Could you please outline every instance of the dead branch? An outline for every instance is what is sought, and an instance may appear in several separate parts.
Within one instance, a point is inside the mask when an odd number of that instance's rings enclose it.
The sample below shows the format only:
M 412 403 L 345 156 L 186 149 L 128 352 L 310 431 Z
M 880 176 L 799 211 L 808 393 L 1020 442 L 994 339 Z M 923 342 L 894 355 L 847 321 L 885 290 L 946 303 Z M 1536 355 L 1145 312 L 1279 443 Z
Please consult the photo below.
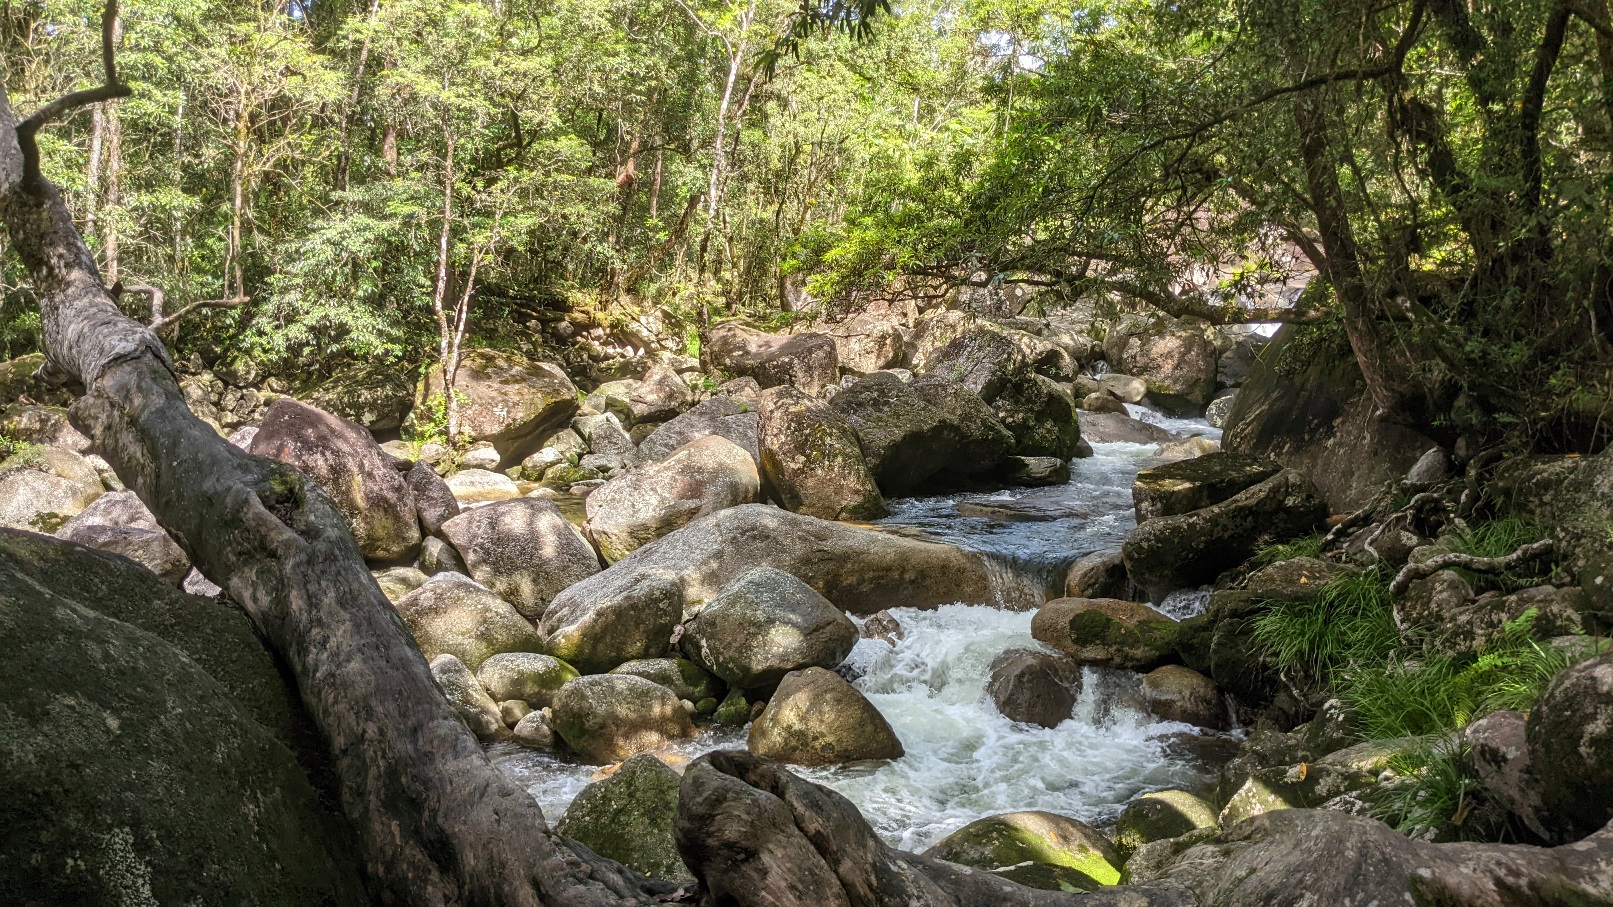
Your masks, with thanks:
M 114 296 L 118 295 L 115 290 L 121 289 L 123 293 L 146 296 L 149 301 L 150 318 L 147 327 L 154 333 L 161 334 L 189 315 L 198 310 L 210 308 L 234 308 L 245 304 L 250 301 L 250 296 L 240 295 L 229 298 L 196 301 L 187 304 L 170 314 L 164 312 L 166 294 L 161 288 L 150 285 L 138 285 L 126 286 L 120 285 L 114 288 Z
M 1462 569 L 1478 573 L 1501 573 L 1545 555 L 1553 550 L 1554 544 L 1552 540 L 1546 539 L 1522 546 L 1510 554 L 1500 557 L 1487 558 L 1458 553 L 1440 555 L 1420 563 L 1409 564 L 1400 571 L 1391 583 L 1390 590 L 1393 595 L 1400 595 L 1414 581 L 1425 578 L 1445 569 Z

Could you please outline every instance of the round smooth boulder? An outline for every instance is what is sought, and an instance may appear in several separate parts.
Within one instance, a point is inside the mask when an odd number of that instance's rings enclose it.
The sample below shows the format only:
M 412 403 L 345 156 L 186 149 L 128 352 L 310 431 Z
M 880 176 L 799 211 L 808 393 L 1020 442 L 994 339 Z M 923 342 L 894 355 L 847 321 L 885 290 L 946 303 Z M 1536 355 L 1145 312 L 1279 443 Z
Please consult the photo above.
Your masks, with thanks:
M 1084 411 L 1091 413 L 1109 413 L 1121 415 L 1129 415 L 1124 403 L 1116 397 L 1104 391 L 1097 391 L 1087 395 L 1082 399 L 1080 407 Z
M 541 652 L 544 648 L 542 640 L 529 622 L 508 603 L 470 578 L 454 573 L 440 573 L 395 602 L 395 607 L 425 656 L 430 659 L 442 654 L 452 654 L 473 671 L 491 656 L 506 652 Z
M 0 527 L 22 529 L 48 534 L 60 528 L 66 520 L 80 513 L 96 501 L 105 491 L 102 481 L 93 466 L 80 455 L 61 448 L 29 446 L 19 450 L 0 463 Z
M 355 423 L 290 398 L 280 398 L 268 407 L 262 424 L 247 448 L 248 452 L 286 462 L 308 474 L 323 489 L 346 520 L 363 555 L 373 561 L 393 561 L 414 555 L 420 543 L 421 534 L 414 500 L 407 483 L 368 430 Z
M 639 659 L 624 663 L 612 669 L 610 673 L 631 675 L 645 678 L 670 689 L 681 699 L 693 703 L 699 703 L 708 699 L 721 699 L 725 693 L 724 685 L 719 679 L 687 659 L 670 657 Z
M 1073 818 L 1042 811 L 1023 811 L 985 817 L 968 824 L 926 851 L 924 856 L 985 870 L 1034 887 L 1061 890 L 1060 881 L 1079 891 L 1091 891 L 1120 882 L 1119 857 L 1112 845 L 1097 830 Z
M 873 760 L 902 758 L 906 751 L 886 719 L 866 698 L 839 675 L 817 666 L 786 675 L 761 715 L 753 722 L 747 743 L 750 753 L 788 763 L 811 766 Z
M 1538 785 L 1540 822 L 1554 840 L 1564 842 L 1579 840 L 1605 826 L 1613 817 L 1613 654 L 1606 654 L 1565 670 L 1554 679 L 1541 699 L 1529 713 L 1527 731 L 1529 771 Z
M 861 521 L 876 519 L 889 513 L 880 490 L 868 468 L 858 434 L 846 419 L 823 403 L 792 387 L 777 387 L 762 392 L 759 409 L 759 442 L 762 471 L 770 496 L 788 510 L 823 519 Z
M 551 720 L 555 732 L 583 759 L 593 764 L 610 764 L 695 734 L 691 720 L 675 693 L 665 687 L 640 677 L 621 674 L 600 674 L 580 677 L 564 685 L 554 698 Z
M 529 359 L 511 351 L 476 349 L 463 351 L 453 387 L 460 401 L 457 409 L 463 431 L 476 441 L 491 441 L 505 459 L 517 461 L 536 448 L 537 443 L 567 425 L 578 408 L 577 390 L 563 370 L 554 363 Z M 417 404 L 411 418 L 416 418 L 426 410 L 419 402 L 442 399 L 444 394 L 440 368 L 429 368 L 417 394 Z
M 535 711 L 550 706 L 556 693 L 568 682 L 580 676 L 572 666 L 554 657 L 533 652 L 507 652 L 494 655 L 483 661 L 476 675 L 494 701 L 521 700 Z
M 1053 728 L 1070 717 L 1082 687 L 1081 667 L 1067 657 L 1030 649 L 1013 649 L 998 655 L 991 664 L 987 691 L 999 713 L 1013 721 Z
M 616 568 L 601 575 L 602 582 L 596 587 L 578 586 L 561 593 L 545 612 L 539 627 L 549 652 L 587 673 L 603 673 L 632 660 L 663 657 L 671 646 L 671 637 L 683 615 L 684 601 L 683 587 L 676 571 L 654 567 L 629 572 Z
M 174 586 L 179 586 L 190 569 L 189 557 L 158 524 L 151 513 L 133 492 L 124 490 L 105 493 L 87 508 L 69 520 L 56 534 L 59 538 L 126 557 L 145 567 Z
M 422 531 L 427 535 L 434 536 L 439 533 L 443 524 L 460 513 L 461 507 L 451 488 L 428 462 L 422 460 L 415 463 L 405 475 L 405 480 L 415 504 Z
M 1123 854 L 1130 854 L 1143 845 L 1184 835 L 1199 829 L 1214 829 L 1217 825 L 1217 811 L 1211 803 L 1190 793 L 1176 790 L 1167 790 L 1145 794 L 1128 804 L 1117 821 L 1115 832 L 1116 848 Z
M 431 672 L 448 701 L 478 739 L 487 742 L 507 739 L 510 734 L 497 705 L 463 662 L 452 655 L 444 654 L 431 659 L 430 666 Z
M 741 689 L 764 691 L 776 686 L 788 673 L 809 667 L 834 668 L 844 661 L 858 640 L 857 626 L 843 612 L 801 580 L 776 568 L 759 567 L 738 577 L 715 596 L 695 618 L 686 624 L 683 648 L 693 662 L 729 684 Z
M 1226 730 L 1229 726 L 1227 711 L 1219 691 L 1211 679 L 1189 668 L 1178 665 L 1165 665 L 1148 673 L 1142 680 L 1143 701 L 1150 712 L 1163 720 L 1182 722 L 1213 730 Z
M 1032 637 L 1081 663 L 1144 670 L 1158 666 L 1172 656 L 1178 622 L 1147 605 L 1115 599 L 1066 599 L 1050 601 L 1037 611 L 1032 621 Z
M 754 378 L 762 388 L 790 385 L 816 397 L 835 384 L 839 377 L 838 353 L 834 339 L 824 334 L 806 333 L 791 335 L 771 335 L 733 322 L 711 327 L 702 346 L 702 356 L 708 364 L 730 374 Z
M 755 461 L 748 452 L 723 437 L 710 435 L 685 444 L 665 459 L 630 470 L 591 492 L 585 501 L 588 528 L 605 559 L 612 562 L 702 516 L 734 506 L 756 502 L 761 487 Z
M 599 855 L 616 861 L 650 877 L 681 884 L 695 881 L 676 849 L 673 829 L 678 810 L 680 775 L 647 752 L 628 759 L 611 776 L 589 785 L 576 797 L 556 826 L 556 833 L 584 844 Z
M 520 496 L 519 486 L 506 475 L 479 468 L 465 468 L 457 471 L 447 478 L 445 484 L 458 505 L 479 504 L 509 500 Z
M 538 498 L 521 498 L 469 510 L 442 524 L 442 535 L 462 557 L 470 576 L 512 604 L 525 618 L 538 621 L 558 593 L 601 570 L 596 552 L 552 502 Z

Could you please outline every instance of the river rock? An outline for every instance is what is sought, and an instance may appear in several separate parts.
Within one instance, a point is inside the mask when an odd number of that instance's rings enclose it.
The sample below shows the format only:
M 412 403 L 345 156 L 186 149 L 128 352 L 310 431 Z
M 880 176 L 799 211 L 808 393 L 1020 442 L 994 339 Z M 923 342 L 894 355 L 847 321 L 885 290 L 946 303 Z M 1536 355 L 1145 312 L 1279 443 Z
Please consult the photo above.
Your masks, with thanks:
M 1236 402 L 1236 391 L 1226 391 L 1212 399 L 1205 409 L 1204 417 L 1207 424 L 1214 428 L 1225 428 Z
M 1001 587 L 994 569 L 982 555 L 955 547 L 808 517 L 766 505 L 746 505 L 714 513 L 638 550 L 607 570 L 564 591 L 544 620 L 547 628 L 564 602 L 568 613 L 587 602 L 620 600 L 644 580 L 646 571 L 663 571 L 681 584 L 683 601 L 710 600 L 734 579 L 759 566 L 774 567 L 801 579 L 841 610 L 863 616 L 894 606 L 928 608 L 955 602 L 1025 602 L 1016 589 Z M 662 652 L 628 656 L 653 658 Z
M 617 561 L 638 548 L 681 527 L 695 519 L 726 508 L 756 501 L 760 486 L 755 460 L 744 450 L 721 436 L 707 436 L 688 443 L 665 459 L 636 468 L 613 479 L 589 494 L 585 502 L 588 529 L 607 561 Z
M 1130 585 L 1121 552 L 1115 550 L 1085 555 L 1073 564 L 1066 575 L 1064 598 L 1105 599 L 1125 598 Z
M 623 571 L 618 566 L 563 591 L 546 610 L 539 625 L 549 651 L 586 673 L 606 672 L 628 661 L 665 656 L 671 645 L 671 637 L 683 615 L 684 589 L 675 570 L 651 566 Z
M 436 537 L 426 537 L 422 544 L 419 566 L 420 570 L 428 576 L 444 572 L 468 573 L 466 566 L 457 551 L 445 541 Z
M 646 462 L 661 460 L 686 444 L 701 437 L 716 435 L 726 438 L 758 458 L 758 419 L 753 400 L 741 400 L 726 396 L 715 396 L 657 427 L 638 447 L 639 460 Z
M 443 524 L 442 535 L 460 554 L 472 578 L 512 604 L 521 614 L 532 620 L 540 619 L 557 593 L 600 571 L 599 560 L 594 550 L 551 501 L 535 498 L 520 498 L 469 510 Z
M 1215 829 L 1217 825 L 1217 811 L 1211 803 L 1193 794 L 1177 790 L 1168 790 L 1147 793 L 1128 803 L 1117 821 L 1115 831 L 1115 847 L 1122 855 L 1129 855 L 1146 844 L 1179 837 L 1201 829 Z
M 577 670 L 565 662 L 547 655 L 525 651 L 499 653 L 486 659 L 477 671 L 477 678 L 494 701 L 521 700 L 535 711 L 550 706 L 556 693 L 563 685 L 579 676 Z
M 1137 444 L 1159 444 L 1173 440 L 1171 433 L 1163 427 L 1127 416 L 1109 413 L 1089 413 L 1081 417 L 1080 425 L 1083 438 L 1092 443 L 1108 443 L 1121 442 Z
M 287 462 L 311 476 L 324 490 L 347 521 L 365 558 L 388 562 L 412 556 L 420 544 L 421 535 L 414 500 L 403 478 L 366 428 L 290 398 L 282 398 L 271 404 L 247 451 Z
M 694 663 L 684 658 L 666 657 L 642 659 L 627 662 L 612 669 L 609 673 L 628 674 L 650 680 L 670 689 L 682 700 L 697 704 L 707 700 L 721 700 L 725 694 L 724 683 Z
M 625 463 L 636 463 L 638 459 L 636 444 L 614 413 L 595 415 L 579 415 L 572 423 L 573 428 L 586 442 L 592 455 L 618 458 Z M 590 465 L 585 455 L 579 462 L 583 465 Z
M 1053 457 L 1035 457 L 1013 456 L 1004 459 L 1002 467 L 1005 480 L 1012 485 L 1022 487 L 1047 487 L 1068 484 L 1071 474 L 1068 459 Z
M 1030 364 L 1022 349 L 1003 333 L 985 328 L 976 328 L 958 336 L 926 358 L 924 373 L 956 382 L 990 404 L 1012 384 L 1030 372 Z
M 1032 619 L 1032 637 L 1081 663 L 1144 670 L 1160 665 L 1172 657 L 1177 625 L 1171 618 L 1144 604 L 1112 599 L 1058 599 L 1041 606 Z
M 92 447 L 92 441 L 71 425 L 66 410 L 60 407 L 18 403 L 0 409 L 0 435 L 15 442 L 60 448 L 82 454 L 87 453 Z
M 1159 463 L 1168 464 L 1202 457 L 1221 451 L 1220 443 L 1202 436 L 1192 436 L 1160 444 L 1154 452 L 1154 460 Z
M 1545 837 L 1550 833 L 1539 822 L 1539 792 L 1529 765 L 1527 735 L 1527 716 L 1515 711 L 1503 710 L 1494 712 L 1467 725 L 1461 730 L 1470 755 L 1473 772 L 1485 797 L 1506 812 L 1520 819 L 1537 834 Z
M 1183 415 L 1199 411 L 1215 392 L 1218 354 L 1202 326 L 1165 319 L 1133 316 L 1112 327 L 1105 341 L 1105 352 L 1109 362 L 1125 372 L 1143 378 L 1147 383 L 1147 398 L 1166 411 Z
M 124 559 L 32 533 L 0 530 L 0 758 L 1 900 L 19 905 L 208 904 L 366 904 L 361 865 L 339 815 L 308 780 L 332 770 L 294 687 L 286 681 L 243 613 L 222 603 L 184 594 Z
M 905 333 L 901 326 L 890 318 L 873 313 L 860 313 L 838 324 L 828 326 L 825 331 L 834 340 L 839 363 L 845 370 L 862 375 L 899 365 L 905 360 L 906 348 Z
M 763 713 L 753 722 L 747 744 L 751 753 L 791 764 L 814 766 L 858 761 L 901 758 L 906 752 L 888 722 L 861 693 L 838 675 L 818 666 L 785 675 Z
M 1099 390 L 1110 395 L 1124 403 L 1135 404 L 1141 403 L 1147 393 L 1148 387 L 1147 382 L 1140 378 L 1112 371 L 1097 378 Z
M 56 534 L 58 538 L 129 558 L 176 587 L 190 570 L 188 556 L 158 524 L 154 516 L 133 492 L 124 490 L 104 493 L 87 508 L 70 519 Z
M 556 733 L 583 759 L 594 764 L 610 764 L 693 735 L 694 729 L 688 714 L 672 691 L 649 680 L 629 675 L 599 674 L 580 677 L 564 685 L 554 698 L 551 721 Z
M 1187 513 L 1225 500 L 1277 474 L 1282 468 L 1273 462 L 1246 455 L 1227 452 L 1217 452 L 1145 470 L 1139 473 L 1132 486 L 1132 494 L 1139 524 L 1158 517 Z
M 642 379 L 625 395 L 630 417 L 630 424 L 636 425 L 645 423 L 666 421 L 678 415 L 693 404 L 693 396 L 688 386 L 675 370 L 661 363 L 651 365 Z
M 492 442 L 508 464 L 516 463 L 538 447 L 538 442 L 565 426 L 578 409 L 577 390 L 560 366 L 504 350 L 476 349 L 463 351 L 454 389 L 461 399 L 458 408 L 462 429 L 472 440 Z M 417 395 L 416 415 L 420 412 L 419 403 L 443 397 L 440 368 L 430 368 Z
M 496 470 L 501 458 L 495 447 L 490 442 L 477 442 L 460 456 L 459 463 L 462 469 L 468 469 L 492 471 Z
M 1113 846 L 1097 830 L 1077 820 L 1050 812 L 1024 811 L 985 817 L 962 827 L 925 852 L 925 856 L 986 870 L 1033 887 L 1061 890 L 1060 881 L 1079 891 L 1092 891 L 1118 883 L 1120 859 Z
M 1162 720 L 1182 722 L 1214 730 L 1225 730 L 1230 726 L 1226 706 L 1213 680 L 1191 669 L 1178 665 L 1165 665 L 1145 674 L 1142 683 L 1142 696 L 1147 709 Z
M 398 566 L 382 570 L 372 571 L 372 576 L 385 597 L 390 601 L 395 603 L 423 585 L 429 578 L 425 572 L 416 568 L 407 566 Z
M 1555 678 L 1529 714 L 1527 728 L 1529 771 L 1539 792 L 1539 822 L 1551 841 L 1572 842 L 1603 828 L 1613 817 L 1613 654 L 1605 654 L 1563 671 Z
M 453 490 L 436 472 L 430 464 L 422 460 L 414 464 L 405 475 L 405 481 L 414 502 L 422 531 L 427 535 L 438 536 L 443 524 L 459 514 L 461 508 Z
M 25 529 L 43 533 L 55 532 L 68 520 L 94 503 L 105 491 L 102 481 L 92 466 L 80 455 L 61 448 L 31 446 L 22 448 L 0 463 L 0 528 Z
M 548 716 L 544 711 L 533 711 L 524 716 L 511 730 L 511 740 L 523 746 L 535 749 L 546 750 L 554 749 L 558 742 Z
M 628 758 L 615 773 L 582 789 L 555 828 L 557 833 L 587 846 L 598 855 L 616 861 L 650 877 L 680 884 L 692 884 L 695 880 L 678 853 L 673 832 L 677 812 L 681 777 L 654 756 L 647 753 Z
M 467 577 L 454 573 L 439 573 L 394 604 L 424 655 L 430 659 L 442 654 L 452 654 L 474 671 L 487 659 L 502 652 L 542 652 L 545 646 L 536 631 L 511 605 L 486 588 Z
M 855 429 L 869 468 L 882 491 L 893 496 L 909 493 L 945 470 L 967 475 L 991 470 L 1007 453 L 1014 439 L 985 404 L 959 383 L 932 377 L 906 384 L 892 374 L 882 372 L 867 376 L 834 396 L 829 405 Z
M 812 396 L 819 396 L 838 381 L 838 356 L 834 339 L 824 334 L 771 335 L 736 323 L 725 323 L 709 329 L 701 350 L 703 359 L 711 366 L 733 375 L 753 377 L 763 389 L 784 385 L 793 386 Z
M 1122 401 L 1110 393 L 1103 391 L 1097 391 L 1087 395 L 1081 400 L 1080 408 L 1084 411 L 1091 413 L 1108 413 L 1126 416 L 1130 414 Z
M 1025 371 L 1016 376 L 993 401 L 993 408 L 1000 422 L 1015 438 L 1010 452 L 1018 456 L 1055 458 L 1065 460 L 1075 457 L 1081 439 L 1075 401 L 1058 384 L 1045 376 Z
M 991 663 L 987 691 L 999 713 L 1011 720 L 1051 728 L 1070 718 L 1082 686 L 1081 667 L 1069 658 L 1031 649 L 1014 649 L 1000 654 Z
M 1291 470 L 1286 470 L 1221 502 L 1184 514 L 1156 518 L 1140 525 L 1126 541 L 1122 550 L 1130 577 L 1156 601 L 1169 592 L 1214 580 L 1219 573 L 1248 559 L 1263 545 L 1304 535 L 1327 518 L 1327 508 L 1308 479 Z
M 823 519 L 861 521 L 876 519 L 888 513 L 878 485 L 870 472 L 857 431 L 838 412 L 793 387 L 775 387 L 762 392 L 758 412 L 759 438 L 762 472 L 770 495 L 788 510 Z
M 376 362 L 358 361 L 340 366 L 324 380 L 298 395 L 314 406 L 376 432 L 392 431 L 401 428 L 413 404 L 414 386 L 409 369 Z
M 759 567 L 744 574 L 722 589 L 686 627 L 682 645 L 690 660 L 732 686 L 753 692 L 772 689 L 788 673 L 813 666 L 834 669 L 849 655 L 858 638 L 857 627 L 847 616 L 800 579 L 775 568 Z
M 491 742 L 506 739 L 511 736 L 497 704 L 463 662 L 451 654 L 444 654 L 431 659 L 430 666 L 433 677 L 456 712 L 480 741 Z

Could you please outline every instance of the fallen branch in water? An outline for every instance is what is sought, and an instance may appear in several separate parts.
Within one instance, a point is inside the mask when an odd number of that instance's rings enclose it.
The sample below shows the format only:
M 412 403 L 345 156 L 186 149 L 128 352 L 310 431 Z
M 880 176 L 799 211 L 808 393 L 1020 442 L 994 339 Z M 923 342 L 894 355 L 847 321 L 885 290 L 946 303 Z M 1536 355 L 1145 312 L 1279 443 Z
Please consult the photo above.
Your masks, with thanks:
M 1393 595 L 1400 595 L 1414 581 L 1425 578 L 1445 569 L 1462 569 L 1477 573 L 1498 573 L 1507 571 L 1518 565 L 1541 557 L 1552 551 L 1554 544 L 1549 538 L 1522 546 L 1508 555 L 1488 558 L 1458 553 L 1440 555 L 1423 562 L 1409 564 L 1400 571 L 1391 583 L 1390 590 Z

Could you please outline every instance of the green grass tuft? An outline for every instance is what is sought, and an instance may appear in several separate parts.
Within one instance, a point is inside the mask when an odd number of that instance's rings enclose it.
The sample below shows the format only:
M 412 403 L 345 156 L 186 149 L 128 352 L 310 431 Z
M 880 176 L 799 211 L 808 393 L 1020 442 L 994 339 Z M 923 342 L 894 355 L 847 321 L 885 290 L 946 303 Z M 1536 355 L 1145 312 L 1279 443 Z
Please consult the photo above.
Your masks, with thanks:
M 1253 566 L 1258 569 L 1285 561 L 1301 558 L 1320 558 L 1322 554 L 1322 544 L 1323 538 L 1319 533 L 1288 542 L 1268 545 L 1258 550 L 1253 559 Z
M 1329 582 L 1313 601 L 1278 601 L 1255 621 L 1254 636 L 1282 670 L 1321 680 L 1350 662 L 1363 659 L 1379 661 L 1401 641 L 1391 612 L 1391 598 L 1386 581 L 1376 570 L 1347 575 Z

